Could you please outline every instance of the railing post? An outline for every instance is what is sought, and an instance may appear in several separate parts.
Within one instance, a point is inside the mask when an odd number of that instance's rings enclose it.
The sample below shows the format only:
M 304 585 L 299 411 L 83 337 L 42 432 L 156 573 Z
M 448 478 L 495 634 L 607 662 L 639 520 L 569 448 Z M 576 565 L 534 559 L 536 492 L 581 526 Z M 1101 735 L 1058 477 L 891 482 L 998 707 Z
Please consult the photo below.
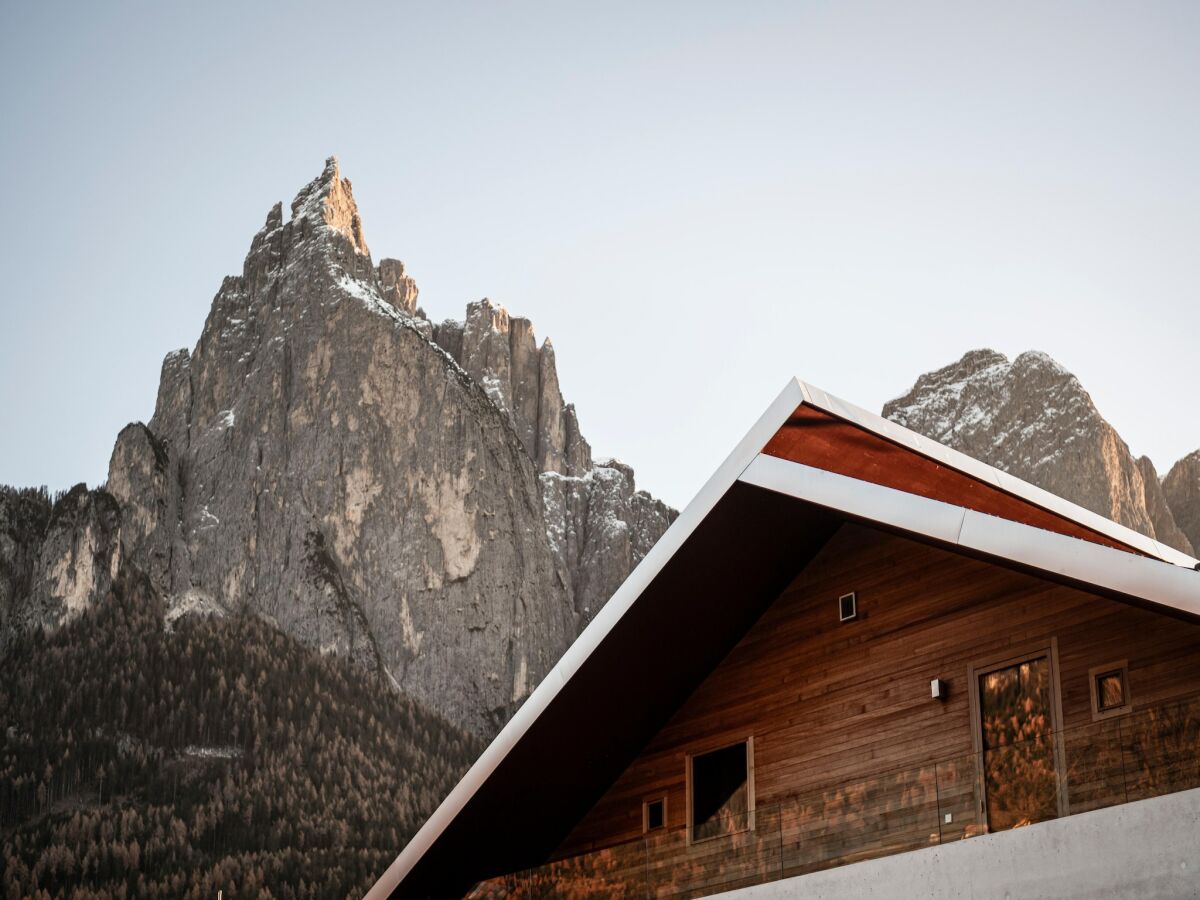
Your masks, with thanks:
M 644 835 L 640 840 L 642 851 L 642 872 L 641 876 L 643 896 L 649 900 L 650 896 L 649 873 L 649 841 L 648 836 Z
M 784 802 L 780 801 L 777 805 L 777 811 L 776 824 L 778 832 L 779 840 L 778 873 L 777 880 L 782 880 L 784 869 L 784 858 L 783 827 L 783 816 Z
M 938 843 L 940 846 L 943 842 L 943 830 L 942 826 L 944 821 L 941 806 L 939 763 L 935 760 L 933 764 L 934 768 L 935 796 L 935 811 L 937 822 Z
M 1129 803 L 1129 793 L 1128 776 L 1125 764 L 1125 746 L 1124 742 L 1122 717 L 1116 718 L 1117 729 L 1118 749 L 1121 766 L 1123 797 L 1123 803 Z

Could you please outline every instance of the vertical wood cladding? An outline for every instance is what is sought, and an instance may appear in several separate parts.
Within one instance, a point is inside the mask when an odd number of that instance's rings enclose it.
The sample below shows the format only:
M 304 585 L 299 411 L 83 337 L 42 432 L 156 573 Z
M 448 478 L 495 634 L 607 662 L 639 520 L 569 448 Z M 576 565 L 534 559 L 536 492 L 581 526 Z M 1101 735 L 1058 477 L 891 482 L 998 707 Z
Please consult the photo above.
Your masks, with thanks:
M 555 855 L 559 858 L 641 837 L 643 799 L 667 795 L 668 828 L 684 826 L 686 754 L 754 735 L 756 804 L 763 808 L 792 796 L 883 773 L 974 753 L 967 674 L 970 665 L 1056 637 L 1065 730 L 1092 724 L 1090 668 L 1126 659 L 1133 711 L 1200 692 L 1200 626 L 860 526 L 846 525 L 788 587 L 571 833 Z M 859 619 L 839 623 L 838 598 L 849 591 L 858 592 Z M 944 703 L 930 698 L 930 679 L 937 677 L 949 683 L 949 697 Z M 688 623 L 680 620 L 677 641 L 687 641 Z M 671 665 L 671 648 L 663 647 L 662 666 Z

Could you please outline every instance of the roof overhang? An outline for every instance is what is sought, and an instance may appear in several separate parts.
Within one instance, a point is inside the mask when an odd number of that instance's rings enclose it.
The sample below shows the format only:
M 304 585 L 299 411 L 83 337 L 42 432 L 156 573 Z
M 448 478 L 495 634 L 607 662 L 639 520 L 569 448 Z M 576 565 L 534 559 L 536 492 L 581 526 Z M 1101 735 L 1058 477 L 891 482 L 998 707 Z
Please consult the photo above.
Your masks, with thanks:
M 946 503 L 761 454 L 745 470 L 738 481 L 780 493 L 851 519 L 1010 566 L 1083 589 L 1200 620 L 1200 573 L 1180 566 Z
M 741 638 L 784 587 L 845 521 L 860 522 L 1178 616 L 1200 620 L 1200 578 L 1192 558 L 793 379 L 526 701 L 370 891 L 368 898 L 459 896 L 478 880 L 541 864 L 695 688 Z M 888 444 L 871 473 L 855 477 L 763 452 L 806 410 L 818 412 Z M 920 485 L 950 477 L 935 490 L 886 485 L 891 448 L 927 461 Z M 992 491 L 1026 506 L 1042 527 L 989 514 Z M 963 477 L 971 480 L 967 489 L 947 488 Z

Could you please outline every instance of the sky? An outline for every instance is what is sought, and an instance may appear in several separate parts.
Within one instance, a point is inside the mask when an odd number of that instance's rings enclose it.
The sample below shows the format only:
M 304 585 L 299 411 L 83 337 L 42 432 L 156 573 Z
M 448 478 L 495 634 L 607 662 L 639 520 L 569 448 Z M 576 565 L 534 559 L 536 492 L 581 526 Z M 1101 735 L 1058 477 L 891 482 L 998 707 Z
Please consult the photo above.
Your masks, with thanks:
M 461 318 L 467 302 L 490 296 L 554 341 L 563 390 L 598 456 L 616 456 L 635 466 L 639 486 L 682 507 L 793 374 L 870 410 L 905 392 L 921 373 L 950 363 L 972 348 L 1045 351 L 1075 373 L 1136 454 L 1148 453 L 1161 471 L 1200 445 L 1196 398 L 1200 312 L 1200 5 L 1192 3 L 354 3 L 0 3 L 0 156 L 6 211 L 0 218 L 0 483 L 58 488 L 103 481 L 116 432 L 151 415 L 163 355 L 195 343 L 222 276 L 236 272 L 273 202 L 289 200 L 335 153 L 353 184 L 372 253 L 404 260 L 431 319 Z

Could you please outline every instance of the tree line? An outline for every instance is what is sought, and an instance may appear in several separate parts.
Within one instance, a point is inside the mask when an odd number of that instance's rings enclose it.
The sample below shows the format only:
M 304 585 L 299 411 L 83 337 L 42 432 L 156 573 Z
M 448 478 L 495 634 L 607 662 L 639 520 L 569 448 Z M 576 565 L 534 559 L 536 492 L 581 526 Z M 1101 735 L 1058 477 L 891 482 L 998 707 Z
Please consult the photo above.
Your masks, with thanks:
M 391 689 L 380 677 L 332 656 L 321 656 L 254 615 L 187 616 L 166 627 L 163 603 L 145 579 L 130 573 L 119 578 L 107 599 L 49 637 L 37 631 L 8 651 L 0 689 L 0 847 L 5 895 L 12 900 L 25 897 L 113 898 L 164 897 L 288 898 L 362 896 L 482 749 L 479 741 Z

